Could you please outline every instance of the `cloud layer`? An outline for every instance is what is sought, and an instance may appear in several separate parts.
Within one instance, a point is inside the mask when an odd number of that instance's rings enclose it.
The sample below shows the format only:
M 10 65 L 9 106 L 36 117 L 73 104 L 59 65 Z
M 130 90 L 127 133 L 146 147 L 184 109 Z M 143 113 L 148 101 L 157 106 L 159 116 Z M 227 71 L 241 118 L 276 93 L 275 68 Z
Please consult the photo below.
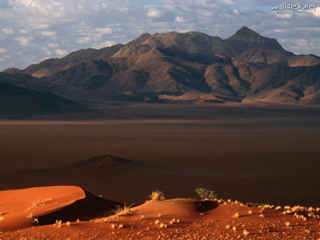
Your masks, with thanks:
M 239 1 L 227 0 L 216 1 L 212 0 L 144 0 L 89 0 L 2 0 L 0 4 L 0 70 L 10 67 L 24 68 L 33 63 L 37 63 L 45 59 L 53 57 L 61 57 L 75 50 L 88 47 L 101 48 L 117 43 L 125 43 L 137 37 L 141 34 L 147 32 L 151 34 L 172 31 L 184 32 L 189 31 L 201 31 L 213 36 L 219 36 L 223 38 L 227 38 L 244 25 L 265 36 L 277 38 L 284 48 L 295 53 L 312 53 L 320 56 L 320 30 L 319 26 L 320 16 L 320 4 L 316 11 L 310 10 L 299 11 L 287 10 L 271 11 L 270 1 L 259 0 L 243 0 Z M 310 4 L 306 1 L 299 1 L 303 4 Z M 280 4 L 281 1 L 272 4 Z

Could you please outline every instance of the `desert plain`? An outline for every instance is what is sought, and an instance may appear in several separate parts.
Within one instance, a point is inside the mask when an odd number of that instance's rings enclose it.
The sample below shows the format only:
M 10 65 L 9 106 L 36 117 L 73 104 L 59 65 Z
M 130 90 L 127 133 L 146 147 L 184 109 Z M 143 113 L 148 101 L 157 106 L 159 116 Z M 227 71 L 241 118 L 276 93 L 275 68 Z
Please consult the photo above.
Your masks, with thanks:
M 92 114 L 55 116 L 49 121 L 44 116 L 25 121 L 0 121 L 0 149 L 1 155 L 0 196 L 0 235 L 2 239 L 315 239 L 319 238 L 319 228 L 320 184 L 318 170 L 320 166 L 320 112 L 318 108 L 310 107 L 262 105 L 220 106 L 214 104 L 194 107 L 179 105 L 139 105 L 119 106 L 128 116 L 118 115 L 117 106 L 107 107 L 92 119 Z M 218 191 L 218 198 L 213 200 L 201 200 L 194 190 L 199 187 Z M 164 193 L 165 201 L 148 201 L 148 196 L 158 189 Z M 134 203 L 129 210 L 114 212 L 117 206 L 123 207 L 125 202 L 127 207 Z M 138 117 L 130 116 L 132 110 Z

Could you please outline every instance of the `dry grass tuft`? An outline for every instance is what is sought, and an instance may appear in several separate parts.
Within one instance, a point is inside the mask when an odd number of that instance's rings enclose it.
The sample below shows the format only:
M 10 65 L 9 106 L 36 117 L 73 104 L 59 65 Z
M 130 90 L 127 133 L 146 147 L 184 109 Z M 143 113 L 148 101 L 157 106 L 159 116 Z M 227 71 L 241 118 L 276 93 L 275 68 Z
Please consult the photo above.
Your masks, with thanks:
M 161 191 L 157 189 L 155 192 L 154 190 L 148 197 L 151 199 L 147 202 L 153 202 L 165 200 L 165 196 L 162 191 Z
M 116 214 L 121 216 L 131 214 L 132 212 L 132 210 L 131 209 L 134 204 L 133 202 L 132 204 L 128 205 L 124 204 L 124 206 L 122 207 L 119 205 L 117 205 L 115 210 L 113 210 Z

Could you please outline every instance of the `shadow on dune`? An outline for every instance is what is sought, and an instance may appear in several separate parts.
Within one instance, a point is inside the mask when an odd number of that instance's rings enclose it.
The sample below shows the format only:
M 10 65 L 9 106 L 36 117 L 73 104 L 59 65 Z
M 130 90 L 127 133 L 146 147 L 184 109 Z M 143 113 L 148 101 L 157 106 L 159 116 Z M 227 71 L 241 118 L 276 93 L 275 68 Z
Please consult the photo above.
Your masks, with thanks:
M 196 202 L 197 210 L 198 212 L 203 213 L 216 208 L 219 206 L 219 203 L 215 201 L 198 201 L 200 202 Z
M 102 198 L 96 196 L 84 190 L 85 194 L 85 198 L 78 200 L 71 204 L 60 209 L 44 215 L 37 217 L 40 225 L 45 225 L 52 224 L 56 222 L 56 220 L 62 220 L 62 222 L 71 221 L 77 221 L 77 219 L 83 221 L 87 221 L 96 218 L 100 217 L 107 216 L 114 214 L 113 209 L 116 209 L 116 205 L 122 206 L 123 204 Z

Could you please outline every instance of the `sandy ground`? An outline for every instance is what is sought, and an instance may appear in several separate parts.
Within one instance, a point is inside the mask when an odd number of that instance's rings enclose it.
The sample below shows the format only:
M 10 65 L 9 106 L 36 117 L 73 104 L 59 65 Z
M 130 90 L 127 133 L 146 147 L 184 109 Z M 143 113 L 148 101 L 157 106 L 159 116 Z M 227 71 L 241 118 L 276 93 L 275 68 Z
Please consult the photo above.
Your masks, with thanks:
M 320 184 L 318 170 L 320 166 L 320 120 L 319 109 L 287 108 L 262 109 L 257 107 L 222 108 L 173 106 L 165 106 L 156 112 L 149 106 L 130 105 L 126 107 L 128 113 L 140 111 L 141 116 L 161 116 L 154 119 L 106 120 L 119 115 L 118 109 L 123 115 L 123 108 L 112 106 L 94 120 L 89 115 L 82 119 L 57 116 L 57 121 L 44 121 L 45 117 L 35 121 L 0 121 L 0 231 L 0 239 L 319 239 L 319 214 Z M 195 190 L 198 186 L 216 190 L 222 199 L 233 199 L 233 201 L 201 201 L 196 199 Z M 169 200 L 145 203 L 149 194 L 156 189 L 161 189 Z M 120 203 L 136 203 L 130 211 L 115 215 L 112 210 Z M 166 111 L 170 111 L 171 119 L 162 119 Z M 307 208 L 292 207 L 297 205 L 307 206 Z M 54 225 L 57 219 L 63 222 Z M 284 209 L 285 204 L 291 206 Z M 271 207 L 268 203 L 276 205 Z
M 138 204 L 144 203 L 141 197 L 158 188 L 166 192 L 168 198 L 181 197 L 194 197 L 194 188 L 199 187 L 206 187 L 217 191 L 225 199 L 232 198 L 246 202 L 271 203 L 284 205 L 289 204 L 298 204 L 308 206 L 317 206 L 320 198 L 320 184 L 318 170 L 320 166 L 320 137 L 320 125 L 314 125 L 315 116 L 301 120 L 275 118 L 269 119 L 249 119 L 245 118 L 233 119 L 189 120 L 154 120 L 63 122 L 1 122 L 0 127 L 0 145 L 1 161 L 0 190 L 56 185 L 76 185 L 88 190 L 97 195 L 106 195 L 112 200 L 120 202 L 132 201 Z M 108 154 L 133 160 L 142 163 L 154 164 L 171 168 L 185 168 L 189 171 L 147 171 L 136 167 L 123 170 L 121 166 L 116 166 L 109 170 L 91 167 L 89 171 L 76 168 L 47 172 L 35 172 L 25 171 L 29 169 L 48 168 L 87 159 L 102 154 Z
M 249 206 L 237 201 L 217 199 L 213 200 L 203 200 L 178 198 L 159 201 L 156 199 L 150 200 L 139 206 L 126 209 L 115 214 L 96 212 L 96 217 L 86 222 L 80 217 L 84 217 L 83 213 L 92 213 L 96 208 L 92 202 L 98 198 L 85 192 L 81 188 L 69 186 L 56 186 L 52 187 L 5 191 L 0 192 L 0 208 L 1 212 L 0 229 L 0 239 L 318 239 L 320 235 L 320 209 L 306 208 L 299 206 L 294 206 L 277 207 L 270 205 Z M 82 207 L 77 209 L 78 219 L 74 221 L 66 220 L 72 218 L 70 208 L 74 207 L 80 201 L 85 201 Z M 42 199 L 50 194 L 50 198 L 30 205 L 30 199 Z M 99 207 L 106 207 L 106 203 L 111 209 L 110 201 L 100 198 L 104 203 Z M 49 220 L 48 216 L 59 213 Z M 31 217 L 30 212 L 34 213 Z

